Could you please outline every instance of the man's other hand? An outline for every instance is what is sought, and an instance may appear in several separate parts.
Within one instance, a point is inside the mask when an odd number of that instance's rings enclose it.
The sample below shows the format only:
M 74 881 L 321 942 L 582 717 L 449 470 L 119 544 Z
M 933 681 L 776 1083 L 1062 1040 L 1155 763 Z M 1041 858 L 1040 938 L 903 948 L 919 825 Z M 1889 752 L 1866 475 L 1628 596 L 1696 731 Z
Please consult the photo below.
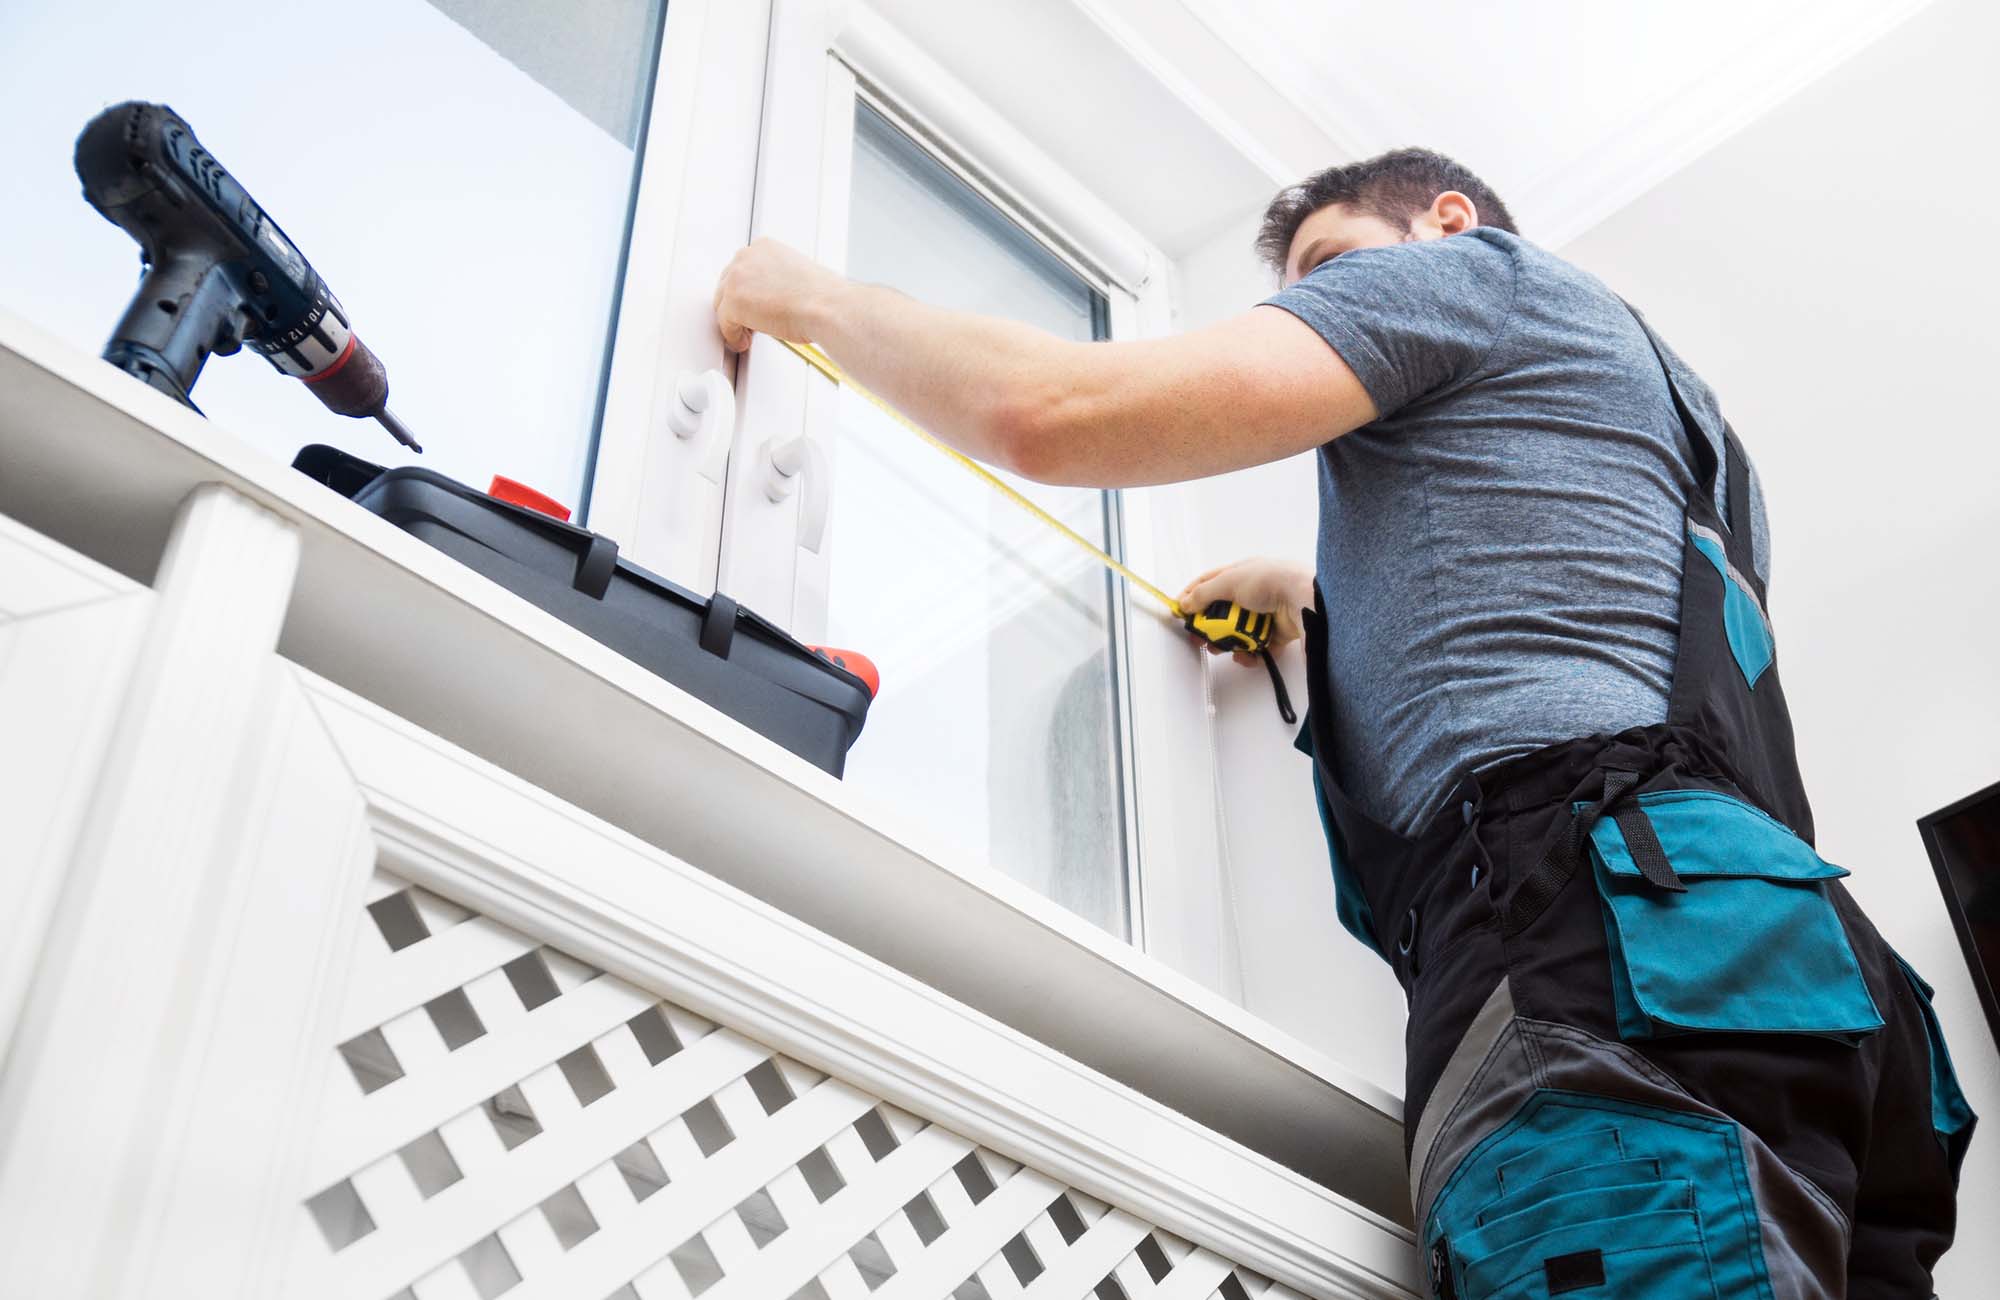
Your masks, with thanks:
M 714 300 L 715 318 L 725 346 L 736 353 L 748 349 L 753 333 L 762 332 L 797 343 L 816 339 L 815 319 L 845 280 L 798 251 L 774 239 L 760 238 L 735 254 L 717 282 Z
M 1313 604 L 1313 575 L 1310 570 L 1277 559 L 1251 558 L 1210 570 L 1191 580 L 1176 598 L 1183 610 L 1196 613 L 1218 599 L 1232 601 L 1252 611 L 1271 613 L 1275 622 L 1269 646 L 1274 652 L 1302 636 L 1301 611 Z M 1238 663 L 1256 664 L 1257 656 L 1239 650 L 1233 654 Z M 1211 643 L 1207 647 L 1211 653 L 1223 653 L 1223 648 Z

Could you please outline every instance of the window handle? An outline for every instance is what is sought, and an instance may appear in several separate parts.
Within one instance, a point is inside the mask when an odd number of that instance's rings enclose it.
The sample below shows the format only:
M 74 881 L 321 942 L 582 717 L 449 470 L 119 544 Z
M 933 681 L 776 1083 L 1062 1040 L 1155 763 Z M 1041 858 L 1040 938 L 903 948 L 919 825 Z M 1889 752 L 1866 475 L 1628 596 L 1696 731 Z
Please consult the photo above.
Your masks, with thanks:
M 696 472 L 718 486 L 722 483 L 736 425 L 736 410 L 733 390 L 728 379 L 720 370 L 711 369 L 703 372 L 684 372 L 675 383 L 675 399 L 668 410 L 667 423 L 678 439 L 692 441 L 696 454 Z
M 824 536 L 829 496 L 829 466 L 824 452 L 816 440 L 803 433 L 787 439 L 767 441 L 762 458 L 765 465 L 765 489 L 768 499 L 774 503 L 784 502 L 803 478 L 805 491 L 800 507 L 797 545 L 810 552 L 818 554 Z

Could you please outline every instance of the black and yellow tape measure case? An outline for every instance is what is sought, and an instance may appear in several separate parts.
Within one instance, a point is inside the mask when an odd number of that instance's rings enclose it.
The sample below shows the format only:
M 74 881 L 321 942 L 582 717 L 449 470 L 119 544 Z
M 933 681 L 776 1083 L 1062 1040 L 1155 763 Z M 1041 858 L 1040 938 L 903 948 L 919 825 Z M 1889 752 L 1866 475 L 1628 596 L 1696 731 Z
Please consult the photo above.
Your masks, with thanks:
M 1198 612 L 1184 615 L 1184 626 L 1209 643 L 1232 651 L 1253 654 L 1261 658 L 1269 675 L 1281 719 L 1288 724 L 1298 721 L 1285 683 L 1269 644 L 1276 627 L 1274 614 L 1249 609 L 1228 600 L 1217 600 Z
M 1188 630 L 1202 636 L 1209 642 L 1232 650 L 1256 654 L 1266 649 L 1274 629 L 1274 619 L 1270 613 L 1253 611 L 1229 601 L 1220 600 L 1211 603 L 1200 612 L 1186 615 L 1184 623 Z
M 868 683 L 720 593 L 707 599 L 620 558 L 615 542 L 549 515 L 505 501 L 432 471 L 411 467 L 385 469 L 329 446 L 304 447 L 293 462 L 299 470 L 835 776 L 842 775 L 846 753 L 862 731 L 871 699 Z

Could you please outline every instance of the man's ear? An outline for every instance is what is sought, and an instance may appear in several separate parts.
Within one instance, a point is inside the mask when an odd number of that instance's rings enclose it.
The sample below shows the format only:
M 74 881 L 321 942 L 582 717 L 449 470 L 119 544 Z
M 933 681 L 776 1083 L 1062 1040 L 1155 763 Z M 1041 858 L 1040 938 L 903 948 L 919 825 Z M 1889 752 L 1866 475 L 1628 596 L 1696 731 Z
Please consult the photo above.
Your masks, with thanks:
M 1459 191 L 1446 191 L 1436 197 L 1432 205 L 1430 215 L 1443 235 L 1453 235 L 1476 227 L 1480 223 L 1476 207 L 1468 196 Z

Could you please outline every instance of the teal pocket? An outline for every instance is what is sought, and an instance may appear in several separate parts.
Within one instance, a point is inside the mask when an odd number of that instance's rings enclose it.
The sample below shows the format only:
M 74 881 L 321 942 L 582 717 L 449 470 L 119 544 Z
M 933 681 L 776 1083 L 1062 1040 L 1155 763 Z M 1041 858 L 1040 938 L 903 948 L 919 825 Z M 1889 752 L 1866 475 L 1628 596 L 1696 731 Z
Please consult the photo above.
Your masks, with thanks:
M 1732 1121 L 1586 1094 L 1542 1089 L 1459 1162 L 1426 1212 L 1422 1241 L 1459 1300 L 1544 1300 L 1548 1297 L 1672 1297 L 1677 1300 L 1770 1295 L 1757 1211 L 1750 1188 L 1740 1134 Z M 1591 1162 L 1563 1167 L 1560 1158 L 1580 1156 Z
M 1510 1193 L 1545 1178 L 1551 1173 L 1588 1164 L 1624 1158 L 1623 1141 L 1618 1129 L 1611 1124 L 1600 1128 L 1568 1133 L 1558 1139 L 1549 1141 L 1499 1163 L 1494 1172 L 1501 1193 Z
M 1663 1175 L 1656 1159 L 1640 1158 L 1583 1165 L 1560 1170 L 1519 1187 L 1482 1208 L 1475 1217 L 1477 1226 L 1511 1215 L 1545 1198 L 1587 1190 L 1615 1188 L 1658 1182 Z
M 1674 1212 L 1685 1216 L 1690 1236 L 1678 1240 L 1698 1240 L 1692 1186 L 1685 1178 L 1632 1185 L 1595 1188 L 1546 1197 L 1478 1227 L 1454 1240 L 1454 1247 L 1465 1256 L 1469 1281 L 1484 1279 L 1489 1290 L 1511 1282 L 1530 1269 L 1538 1269 L 1546 1258 L 1589 1249 L 1605 1250 L 1603 1225 L 1606 1221 L 1623 1222 L 1658 1213 Z M 1613 1246 L 1626 1244 L 1613 1234 Z
M 1751 690 L 1775 658 L 1775 642 L 1766 614 L 1756 596 L 1730 565 L 1719 537 L 1691 521 L 1688 525 L 1690 542 L 1714 567 L 1722 579 L 1724 587 L 1724 632 L 1733 655 Z
M 1953 1181 L 1956 1186 L 1964 1155 L 1978 1119 L 1960 1088 L 1947 1044 L 1933 1006 L 1933 988 L 1897 953 L 1897 963 L 1919 996 L 1919 1005 L 1924 1018 L 1928 1037 L 1932 1124 L 1935 1136 L 1945 1153 Z
M 1712 1300 L 1720 1296 L 1704 1253 L 1698 1217 L 1691 1209 L 1676 1209 L 1620 1217 L 1599 1222 L 1561 1227 L 1466 1266 L 1466 1296 L 1494 1300 L 1541 1300 L 1554 1295 L 1585 1297 L 1672 1297 L 1676 1300 Z M 1583 1286 L 1564 1286 L 1557 1292 L 1549 1277 L 1549 1261 L 1594 1251 L 1599 1280 Z
M 1668 861 L 1687 887 L 1684 892 L 1663 891 L 1644 879 L 1614 818 L 1599 818 L 1590 832 L 1591 852 L 1611 955 L 1613 993 L 1620 1033 L 1629 1040 L 1705 1031 L 1803 1033 L 1853 1042 L 1883 1025 L 1824 883 L 1849 873 L 1820 859 L 1807 844 L 1776 820 L 1742 800 L 1707 790 L 1669 790 L 1636 796 Z

